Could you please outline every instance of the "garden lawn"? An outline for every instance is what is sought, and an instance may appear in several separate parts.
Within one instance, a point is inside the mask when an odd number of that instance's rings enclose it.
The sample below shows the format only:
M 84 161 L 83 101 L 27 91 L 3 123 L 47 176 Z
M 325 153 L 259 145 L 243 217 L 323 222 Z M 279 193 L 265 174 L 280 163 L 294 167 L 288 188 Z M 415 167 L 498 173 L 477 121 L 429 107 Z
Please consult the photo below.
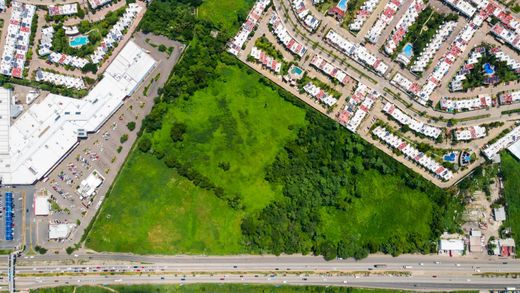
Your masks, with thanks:
M 223 0 L 215 1 L 205 0 L 198 9 L 198 17 L 205 20 L 222 26 L 223 30 L 232 33 L 236 31 L 246 19 L 250 9 L 255 1 L 253 0 Z
M 278 192 L 264 179 L 266 166 L 270 165 L 285 143 L 295 138 L 298 128 L 305 125 L 305 111 L 284 100 L 272 89 L 260 83 L 258 74 L 232 66 L 219 66 L 219 79 L 212 82 L 208 88 L 196 92 L 188 101 L 178 100 L 171 105 L 163 120 L 163 128 L 155 132 L 153 138 L 154 149 L 160 148 L 175 155 L 179 161 L 189 164 L 229 194 L 240 194 L 246 212 L 261 209 L 277 197 Z M 103 206 L 87 239 L 87 246 L 98 251 L 120 251 L 144 254 L 150 253 L 173 254 L 183 253 L 234 254 L 245 252 L 241 244 L 242 240 L 240 226 L 245 211 L 232 209 L 212 192 L 197 187 L 151 155 L 141 153 L 136 147 L 131 153 Z M 173 143 L 169 135 L 173 120 L 187 125 L 187 131 L 182 142 Z M 219 165 L 224 162 L 230 166 L 226 172 Z
M 375 171 L 370 171 L 363 174 L 356 183 L 360 197 L 353 200 L 352 204 L 348 208 L 348 213 L 333 209 L 324 209 L 322 213 L 323 221 L 322 228 L 328 239 L 336 243 L 343 239 L 347 236 L 358 241 L 362 244 L 371 243 L 382 243 L 394 237 L 406 239 L 408 234 L 414 234 L 423 239 L 430 239 L 430 223 L 432 219 L 432 202 L 425 193 L 405 187 L 400 178 L 390 175 L 384 176 Z
M 504 185 L 505 198 L 507 203 L 507 216 L 506 225 L 512 227 L 512 233 L 516 243 L 520 243 L 520 169 L 520 162 L 508 152 L 503 152 L 501 156 L 502 162 L 502 172 L 505 180 Z

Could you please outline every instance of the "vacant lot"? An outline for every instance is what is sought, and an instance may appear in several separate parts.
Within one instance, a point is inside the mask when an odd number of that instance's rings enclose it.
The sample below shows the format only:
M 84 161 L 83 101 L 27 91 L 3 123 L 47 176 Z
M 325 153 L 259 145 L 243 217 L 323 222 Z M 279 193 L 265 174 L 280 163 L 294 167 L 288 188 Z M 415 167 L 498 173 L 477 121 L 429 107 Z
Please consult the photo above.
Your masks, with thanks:
M 102 210 L 86 242 L 87 246 L 97 250 L 133 252 L 141 254 L 152 253 L 174 254 L 187 252 L 198 253 L 208 252 L 213 254 L 232 253 L 240 253 L 240 216 L 232 210 L 222 201 L 217 198 L 211 193 L 194 186 L 190 181 L 178 175 L 153 156 L 134 150 L 123 168 L 109 196 L 103 205 Z
M 220 25 L 224 31 L 233 32 L 244 22 L 251 7 L 256 0 L 220 0 L 218 1 L 204 1 L 202 5 L 198 9 L 198 17 L 216 24 Z
M 504 185 L 505 191 L 505 196 L 507 204 L 507 225 L 511 227 L 516 243 L 520 243 L 520 170 L 520 162 L 508 152 L 505 152 L 501 155 L 502 159 L 502 171 L 505 181 Z
M 163 91 L 162 98 L 145 121 L 144 133 L 139 140 L 139 148 L 134 148 L 106 200 L 87 238 L 87 246 L 99 251 L 119 251 L 146 254 L 194 254 L 283 253 L 312 252 L 333 258 L 337 255 L 363 258 L 367 253 L 381 251 L 394 254 L 432 250 L 437 237 L 442 231 L 453 230 L 455 209 L 460 210 L 454 198 L 341 127 L 335 122 L 304 105 L 301 101 L 269 82 L 222 51 L 209 30 L 204 32 L 200 26 L 194 31 L 196 35 Z M 186 6 L 177 6 L 176 2 L 151 2 L 146 29 L 173 37 L 181 35 L 186 39 L 190 37 L 185 30 L 165 31 L 163 23 L 173 20 L 179 22 L 173 28 L 187 27 L 185 22 L 198 26 Z M 245 5 L 249 1 L 204 1 L 198 16 L 204 18 L 203 9 L 215 13 L 212 22 L 219 23 L 229 11 L 216 7 L 220 5 Z M 187 21 L 164 13 L 169 6 L 180 15 L 187 15 Z M 226 24 L 236 29 L 238 25 L 231 21 Z
M 189 163 L 227 193 L 240 194 L 246 212 L 261 209 L 276 197 L 276 193 L 265 179 L 265 169 L 288 140 L 295 137 L 297 129 L 305 124 L 305 111 L 285 101 L 269 88 L 261 84 L 257 74 L 248 74 L 237 67 L 222 66 L 220 78 L 209 87 L 196 93 L 189 101 L 180 100 L 173 104 L 164 119 L 163 128 L 154 133 L 154 148 L 170 151 L 183 163 Z M 117 179 L 87 240 L 87 245 L 93 249 L 107 251 L 126 251 L 138 253 L 193 253 L 230 254 L 242 252 L 240 224 L 244 211 L 231 209 L 211 192 L 197 187 L 153 156 L 134 149 Z M 169 135 L 173 120 L 187 125 L 187 131 L 182 142 L 173 143 Z M 222 169 L 223 163 L 229 167 Z
M 315 174 L 323 174 L 322 182 L 342 177 L 355 179 L 358 190 L 357 195 L 341 210 L 336 207 L 318 207 L 322 221 L 315 219 L 325 239 L 333 243 L 352 241 L 365 248 L 370 243 L 380 245 L 391 239 L 396 243 L 404 243 L 398 250 L 415 251 L 416 248 L 405 247 L 406 238 L 412 235 L 422 243 L 431 238 L 433 204 L 427 194 L 404 186 L 402 180 L 392 175 L 382 175 L 375 170 L 357 175 L 347 175 L 351 160 L 337 158 L 334 149 L 342 153 L 350 151 L 337 147 L 332 149 L 330 143 L 344 141 L 340 146 L 349 144 L 351 135 L 345 129 L 329 130 L 314 130 L 297 139 L 298 130 L 309 127 L 309 123 L 305 118 L 305 110 L 286 101 L 268 86 L 261 83 L 257 74 L 235 66 L 220 65 L 219 76 L 208 88 L 198 91 L 188 100 L 178 100 L 171 105 L 163 120 L 163 127 L 152 134 L 153 148 L 172 154 L 177 160 L 202 174 L 227 194 L 239 195 L 243 209 L 233 209 L 211 191 L 200 188 L 165 165 L 164 161 L 135 149 L 119 175 L 87 239 L 87 246 L 100 251 L 119 251 L 146 254 L 151 253 L 174 254 L 234 254 L 250 252 L 250 248 L 243 245 L 244 239 L 240 225 L 246 216 L 268 212 L 270 203 L 277 204 L 285 202 L 281 185 L 266 181 L 266 171 L 278 156 L 279 160 L 285 158 L 284 146 L 302 144 L 291 151 L 302 155 L 301 166 L 287 166 L 296 172 L 294 184 L 319 196 L 319 186 L 307 187 L 305 182 L 312 182 Z M 182 123 L 187 127 L 182 141 L 173 142 L 170 135 L 173 123 Z M 327 157 L 345 169 L 325 173 Z M 338 196 L 349 193 L 350 187 L 342 187 Z M 320 133 L 336 133 L 340 136 L 321 137 Z M 299 168 L 309 169 L 300 178 L 297 174 Z M 268 225 L 261 225 L 260 231 L 267 233 Z M 297 221 L 305 221 L 305 214 L 301 213 Z M 307 140 L 314 141 L 308 145 L 303 144 Z M 312 160 L 316 164 L 306 164 Z
M 263 208 L 275 198 L 275 193 L 268 182 L 264 180 L 266 166 L 272 162 L 279 151 L 288 140 L 295 137 L 298 128 L 305 125 L 305 111 L 292 105 L 279 97 L 276 92 L 260 83 L 258 75 L 250 71 L 245 71 L 236 67 L 222 66 L 219 71 L 219 78 L 209 88 L 199 91 L 188 101 L 178 101 L 167 115 L 162 129 L 154 133 L 154 148 L 162 148 L 173 153 L 176 158 L 183 163 L 188 163 L 218 186 L 222 187 L 227 194 L 239 194 L 247 211 Z M 187 131 L 182 142 L 173 143 L 170 137 L 171 121 L 181 122 L 187 126 Z
M 393 237 L 406 239 L 407 235 L 413 234 L 422 239 L 428 239 L 431 233 L 429 225 L 432 215 L 432 204 L 427 195 L 402 185 L 402 181 L 398 178 L 390 175 L 383 176 L 373 170 L 362 175 L 357 183 L 360 187 L 359 198 L 355 198 L 349 208 L 350 212 L 339 212 L 335 208 L 333 211 L 324 213 L 323 229 L 330 240 L 336 242 L 343 240 L 346 234 L 362 243 L 384 243 Z

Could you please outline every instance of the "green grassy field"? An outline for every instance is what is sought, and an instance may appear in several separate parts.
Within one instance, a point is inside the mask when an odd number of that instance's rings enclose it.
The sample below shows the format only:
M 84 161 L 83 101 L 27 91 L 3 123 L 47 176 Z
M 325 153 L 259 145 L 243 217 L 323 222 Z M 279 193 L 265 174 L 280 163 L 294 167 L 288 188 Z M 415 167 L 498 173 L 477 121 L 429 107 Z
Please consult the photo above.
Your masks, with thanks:
M 132 293 L 144 293 L 148 292 L 165 293 L 196 293 L 200 292 L 217 293 L 250 293 L 254 292 L 271 293 L 297 293 L 301 292 L 308 293 L 319 293 L 321 292 L 328 293 L 390 293 L 407 292 L 408 291 L 397 290 L 375 289 L 363 289 L 357 288 L 335 287 L 313 286 L 281 286 L 257 285 L 251 285 L 227 284 L 223 285 L 215 284 L 193 284 L 188 285 L 145 285 L 93 287 L 89 286 L 83 286 L 79 287 L 69 286 L 50 288 L 44 288 L 36 290 L 32 290 L 29 292 L 38 293 L 104 293 L 109 292 Z
M 520 178 L 520 162 L 508 152 L 504 152 L 501 156 L 502 162 L 502 171 L 504 178 L 505 197 L 507 204 L 507 218 L 506 225 L 511 226 L 513 236 L 515 239 L 516 243 L 520 243 L 520 180 L 517 179 Z
M 444 209 L 451 211 L 453 207 L 445 203 L 437 203 L 443 211 L 433 208 L 435 200 L 447 201 L 446 194 L 428 185 L 425 180 L 407 174 L 408 170 L 362 141 L 327 118 L 302 105 L 300 101 L 267 82 L 246 66 L 217 64 L 209 70 L 205 63 L 189 62 L 195 60 L 227 60 L 219 54 L 209 53 L 196 45 L 198 40 L 192 43 L 165 88 L 163 98 L 172 96 L 178 89 L 194 88 L 191 94 L 162 101 L 154 110 L 165 108 L 167 112 L 151 115 L 145 122 L 159 126 L 147 129 L 139 141 L 151 140 L 152 150 L 143 154 L 137 147 L 131 151 L 86 238 L 86 246 L 98 251 L 131 252 L 141 254 L 212 254 L 217 255 L 276 251 L 269 247 L 252 248 L 246 231 L 264 233 L 263 239 L 289 235 L 301 238 L 283 239 L 295 247 L 301 246 L 300 239 L 308 243 L 307 253 L 323 240 L 334 244 L 341 240 L 344 248 L 356 244 L 364 251 L 396 253 L 404 251 L 430 251 L 422 247 L 443 229 L 454 223 L 452 214 L 445 216 Z M 231 7 L 250 7 L 250 0 L 206 0 L 198 10 L 198 16 L 237 30 L 239 24 L 227 14 L 233 14 Z M 266 180 L 267 171 L 276 164 L 295 176 L 283 179 L 285 185 Z M 272 226 L 262 225 L 255 230 L 244 230 L 244 221 L 259 215 Z M 290 230 L 275 233 L 284 217 Z M 148 24 L 150 29 L 162 31 L 161 21 Z M 173 141 L 171 130 L 181 129 L 186 131 Z M 304 228 L 299 234 L 289 227 L 297 222 Z M 154 1 L 155 13 L 160 17 L 163 6 Z M 306 231 L 312 229 L 323 233 L 317 238 Z M 187 87 L 198 79 L 204 87 Z M 229 198 L 239 198 L 240 205 L 230 204 Z M 290 165 L 289 153 L 300 161 Z M 417 189 L 406 187 L 405 180 Z M 284 173 L 277 173 L 277 178 L 286 177 Z M 424 243 L 413 247 L 409 242 Z M 382 173 L 375 170 L 379 167 L 387 171 Z M 288 249 L 279 252 L 302 252 Z M 352 167 L 359 171 L 351 174 Z M 354 185 L 359 186 L 354 195 Z M 292 201 L 287 194 L 296 197 Z M 148 18 L 156 20 L 155 14 Z
M 253 0 L 220 0 L 218 1 L 204 1 L 202 5 L 198 9 L 197 13 L 199 18 L 221 25 L 225 31 L 232 32 L 244 22 L 251 7 L 255 1 Z
M 281 186 L 275 186 L 264 180 L 266 169 L 287 143 L 296 138 L 297 130 L 306 125 L 305 110 L 286 101 L 269 87 L 260 83 L 258 75 L 233 66 L 220 66 L 219 78 L 207 88 L 199 91 L 189 100 L 178 100 L 170 106 L 161 129 L 153 133 L 153 148 L 170 152 L 183 163 L 187 163 L 229 193 L 238 193 L 243 197 L 244 210 L 234 210 L 212 192 L 195 186 L 150 154 L 144 154 L 136 149 L 130 155 L 89 234 L 86 243 L 88 247 L 100 251 L 118 251 L 145 254 L 153 253 L 168 254 L 235 254 L 249 252 L 242 244 L 243 238 L 240 225 L 245 216 L 260 211 L 271 202 L 282 199 Z M 323 220 L 320 229 L 334 244 L 347 236 L 362 243 L 379 243 L 396 235 L 401 240 L 410 235 L 428 240 L 431 232 L 429 226 L 432 220 L 432 204 L 426 194 L 403 186 L 399 178 L 390 175 L 384 176 L 374 170 L 357 179 L 360 187 L 360 198 L 354 200 L 346 212 L 323 206 L 321 213 Z M 182 142 L 173 143 L 170 137 L 172 121 L 182 122 L 188 127 Z M 219 166 L 225 161 L 230 167 L 226 172 Z
M 237 193 L 243 196 L 246 211 L 261 209 L 277 196 L 269 183 L 264 180 L 265 167 L 273 161 L 276 155 L 286 142 L 295 137 L 297 129 L 305 125 L 305 114 L 304 110 L 294 106 L 280 98 L 273 90 L 259 83 L 259 76 L 254 73 L 247 73 L 237 67 L 221 66 L 218 80 L 208 88 L 198 92 L 188 101 L 178 101 L 167 115 L 164 121 L 181 121 L 186 124 L 188 129 L 183 142 L 173 145 L 170 137 L 171 123 L 164 123 L 162 129 L 154 133 L 154 148 L 163 148 L 173 153 L 181 162 L 189 163 L 218 186 L 222 186 L 227 193 Z M 218 166 L 223 163 L 229 164 L 229 171 Z
M 216 254 L 240 252 L 240 216 L 223 202 L 209 192 L 194 186 L 190 181 L 178 175 L 153 156 L 135 150 L 130 156 L 116 182 L 112 191 L 103 205 L 102 210 L 86 242 L 87 246 L 99 250 L 131 252 L 145 254 L 150 252 L 167 254 L 182 253 L 188 251 L 195 253 L 202 253 L 206 252 Z
M 357 184 L 360 188 L 360 198 L 354 199 L 348 213 L 335 210 L 326 210 L 321 214 L 324 220 L 323 229 L 328 239 L 337 242 L 344 239 L 346 235 L 365 243 L 381 243 L 393 237 L 404 237 L 408 234 L 415 234 L 421 238 L 426 239 L 430 238 L 430 229 L 429 224 L 431 220 L 432 204 L 425 194 L 401 185 L 400 179 L 393 176 L 382 176 L 374 170 L 360 177 Z
M 220 78 L 208 88 L 198 92 L 188 101 L 180 100 L 172 105 L 164 120 L 163 128 L 154 133 L 154 147 L 172 151 L 182 162 L 189 162 L 195 168 L 229 193 L 241 193 L 246 212 L 261 209 L 279 195 L 264 178 L 265 170 L 285 143 L 294 137 L 298 128 L 305 125 L 304 117 L 305 111 L 283 100 L 271 89 L 259 83 L 259 77 L 255 74 L 246 74 L 237 67 L 221 66 Z M 129 251 L 137 253 L 193 253 L 230 254 L 242 252 L 240 224 L 244 212 L 231 209 L 211 192 L 198 188 L 151 155 L 134 150 L 130 155 L 102 209 L 87 240 L 87 246 L 97 250 L 110 251 Z M 169 136 L 172 121 L 181 121 L 188 126 L 184 141 L 174 146 Z M 222 162 L 228 162 L 230 167 L 226 172 L 217 165 Z

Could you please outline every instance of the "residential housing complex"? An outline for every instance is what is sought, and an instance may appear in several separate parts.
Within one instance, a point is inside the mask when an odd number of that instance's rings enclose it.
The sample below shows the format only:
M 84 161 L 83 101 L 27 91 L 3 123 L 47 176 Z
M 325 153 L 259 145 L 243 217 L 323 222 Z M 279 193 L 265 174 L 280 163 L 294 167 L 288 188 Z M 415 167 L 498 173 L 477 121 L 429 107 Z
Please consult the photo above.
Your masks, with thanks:
M 77 13 L 78 13 L 78 4 L 76 3 L 73 3 L 69 4 L 59 5 L 53 6 L 49 6 L 48 8 L 48 12 L 49 16 L 50 16 L 73 15 Z
M 11 76 L 17 78 L 23 78 L 25 66 L 26 56 L 30 46 L 31 27 L 34 14 L 35 14 L 36 6 L 19 2 L 12 2 L 12 11 L 11 16 L 7 25 L 7 35 L 0 64 L 0 72 L 4 75 Z
M 457 129 L 455 132 L 456 139 L 459 141 L 467 141 L 482 138 L 486 136 L 487 135 L 486 128 L 481 126 L 475 125 L 477 126 L 472 126 L 465 128 Z
M 485 82 L 490 81 L 495 71 L 509 70 L 518 75 L 520 58 L 513 45 L 504 48 L 496 44 L 506 41 L 497 34 L 497 25 L 515 33 L 520 27 L 515 15 L 510 13 L 499 3 L 493 0 L 473 0 L 389 1 L 367 0 L 350 12 L 344 7 L 346 1 L 340 1 L 321 14 L 318 8 L 322 1 L 287 0 L 281 2 L 257 1 L 250 13 L 257 11 L 254 26 L 243 24 L 249 28 L 246 39 L 242 31 L 228 43 L 228 50 L 247 64 L 252 61 L 236 53 L 237 44 L 243 47 L 268 31 L 277 41 L 273 44 L 277 49 L 290 53 L 292 57 L 274 62 L 267 57 L 254 58 L 254 63 L 260 63 L 265 71 L 277 72 L 271 65 L 280 62 L 292 63 L 290 71 L 297 70 L 313 78 L 317 77 L 341 93 L 334 97 L 320 86 L 309 82 L 300 85 L 298 95 L 307 103 L 312 98 L 311 106 L 321 111 L 351 131 L 371 142 L 373 134 L 385 144 L 377 146 L 386 152 L 395 151 L 403 153 L 407 159 L 394 157 L 408 166 L 412 162 L 422 168 L 415 170 L 439 186 L 447 187 L 458 181 L 481 163 L 480 156 L 491 160 L 490 150 L 502 151 L 516 141 L 514 134 L 501 140 L 483 124 L 516 117 L 514 110 L 499 110 L 499 107 L 520 107 L 520 84 L 516 81 L 501 82 L 498 78 L 493 80 L 502 89 L 495 93 L 486 82 L 469 92 L 464 83 L 475 77 L 468 72 L 482 72 Z M 450 10 L 465 16 L 455 21 L 451 18 L 429 32 L 420 52 L 412 58 L 403 52 L 414 46 L 402 45 L 404 39 L 410 39 L 410 26 L 427 28 L 427 24 L 418 24 L 420 14 L 428 5 L 437 11 L 443 6 L 443 14 Z M 273 82 L 289 88 L 296 86 L 295 72 L 290 72 Z M 414 145 L 430 144 L 437 153 L 445 152 L 444 158 L 421 154 Z M 378 120 L 400 126 L 395 130 L 372 127 Z M 497 62 L 480 67 L 483 45 L 486 49 L 486 57 Z M 505 133 L 511 122 L 496 125 Z M 444 166 L 451 164 L 461 165 L 453 170 Z M 454 127 L 458 120 L 465 121 L 462 126 Z M 261 56 L 260 52 L 253 47 L 254 56 Z M 402 136 L 398 133 L 413 130 Z M 348 23 L 339 24 L 346 18 Z M 346 28 L 355 34 L 346 33 Z M 515 43 L 509 35 L 510 43 Z M 460 155 L 460 160 L 453 158 Z

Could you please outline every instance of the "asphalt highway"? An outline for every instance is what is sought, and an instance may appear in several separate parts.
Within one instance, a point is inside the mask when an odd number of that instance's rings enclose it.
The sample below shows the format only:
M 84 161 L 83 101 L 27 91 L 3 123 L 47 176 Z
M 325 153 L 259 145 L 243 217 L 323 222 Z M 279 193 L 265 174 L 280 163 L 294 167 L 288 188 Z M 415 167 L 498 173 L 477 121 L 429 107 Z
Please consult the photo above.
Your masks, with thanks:
M 261 275 L 219 273 L 212 275 L 183 275 L 163 274 L 159 275 L 153 274 L 131 275 L 97 275 L 22 277 L 17 278 L 16 285 L 17 289 L 28 289 L 42 287 L 65 285 L 124 284 L 170 284 L 174 283 L 183 284 L 206 283 L 232 283 L 285 285 L 302 285 L 306 284 L 383 288 L 409 289 L 420 290 L 449 289 L 501 289 L 518 287 L 519 281 L 512 279 L 475 278 L 455 277 L 407 277 L 385 276 L 364 276 L 360 275 L 340 276 L 315 274 L 301 275 L 265 274 Z
M 502 259 L 494 257 L 478 258 L 461 257 L 454 258 L 431 255 L 407 255 L 396 257 L 381 255 L 373 255 L 361 261 L 349 260 L 336 260 L 328 262 L 319 257 L 295 255 L 291 256 L 188 256 L 146 256 L 127 254 L 100 253 L 94 254 L 23 256 L 18 259 L 16 267 L 16 288 L 21 289 L 72 284 L 123 284 L 158 283 L 236 283 L 291 284 L 295 285 L 310 284 L 422 290 L 445 289 L 504 289 L 510 287 L 520 287 L 520 279 L 505 276 L 504 273 L 520 273 L 520 260 Z M 0 268 L 5 274 L 7 261 Z M 491 277 L 483 277 L 483 273 L 493 273 Z M 6 286 L 5 280 L 0 280 L 0 286 Z

